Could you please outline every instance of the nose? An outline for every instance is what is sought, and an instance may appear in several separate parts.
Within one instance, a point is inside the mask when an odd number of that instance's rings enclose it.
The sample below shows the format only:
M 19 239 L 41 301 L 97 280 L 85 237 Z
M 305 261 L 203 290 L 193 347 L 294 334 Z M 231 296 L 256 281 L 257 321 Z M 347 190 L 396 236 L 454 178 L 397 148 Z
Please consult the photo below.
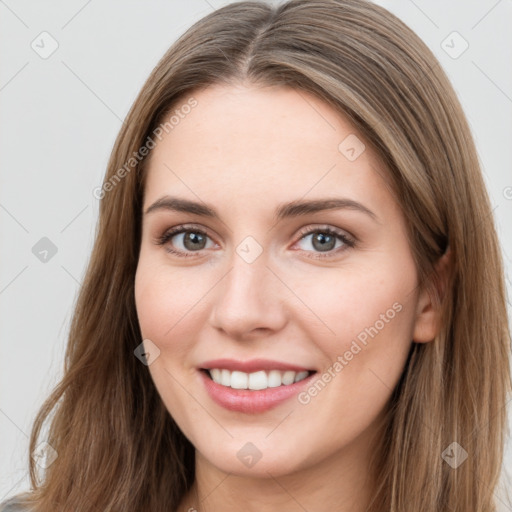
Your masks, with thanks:
M 286 296 L 289 292 L 287 288 L 268 264 L 268 260 L 263 252 L 255 261 L 249 263 L 237 254 L 234 254 L 231 267 L 214 289 L 213 305 L 209 324 L 231 338 L 241 341 L 264 335 L 267 336 L 282 329 L 287 323 Z

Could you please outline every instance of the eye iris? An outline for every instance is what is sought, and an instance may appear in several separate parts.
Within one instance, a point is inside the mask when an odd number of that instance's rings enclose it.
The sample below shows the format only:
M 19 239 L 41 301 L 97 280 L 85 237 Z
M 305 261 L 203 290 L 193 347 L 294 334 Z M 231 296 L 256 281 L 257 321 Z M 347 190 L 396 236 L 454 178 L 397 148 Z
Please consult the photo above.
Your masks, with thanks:
M 203 249 L 204 247 L 202 246 L 198 247 L 197 245 L 193 245 L 199 242 L 200 246 L 202 241 L 204 246 L 205 238 L 204 236 L 198 233 L 192 232 L 186 232 L 184 236 L 184 246 L 189 250 L 199 249 Z M 191 245 L 189 245 L 189 242 L 191 242 Z
M 334 248 L 335 242 L 336 241 L 334 236 L 328 234 L 326 235 L 322 233 L 317 233 L 313 235 L 313 244 L 315 248 L 321 251 L 328 251 Z M 316 246 L 316 242 L 319 242 L 320 245 Z

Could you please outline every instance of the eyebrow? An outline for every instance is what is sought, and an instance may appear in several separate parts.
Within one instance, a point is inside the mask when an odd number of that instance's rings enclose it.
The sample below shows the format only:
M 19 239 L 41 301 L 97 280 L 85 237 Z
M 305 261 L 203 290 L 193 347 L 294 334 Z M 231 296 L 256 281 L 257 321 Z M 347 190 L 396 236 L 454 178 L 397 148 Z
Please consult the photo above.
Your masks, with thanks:
M 345 209 L 359 211 L 371 217 L 374 221 L 378 222 L 378 216 L 365 206 L 358 202 L 347 198 L 324 198 L 326 199 L 308 200 L 297 200 L 282 204 L 277 207 L 274 212 L 274 219 L 278 221 L 288 218 L 292 218 L 329 210 Z M 145 215 L 155 211 L 164 210 L 187 213 L 214 219 L 220 220 L 220 217 L 214 208 L 208 204 L 166 195 L 156 201 L 146 209 Z

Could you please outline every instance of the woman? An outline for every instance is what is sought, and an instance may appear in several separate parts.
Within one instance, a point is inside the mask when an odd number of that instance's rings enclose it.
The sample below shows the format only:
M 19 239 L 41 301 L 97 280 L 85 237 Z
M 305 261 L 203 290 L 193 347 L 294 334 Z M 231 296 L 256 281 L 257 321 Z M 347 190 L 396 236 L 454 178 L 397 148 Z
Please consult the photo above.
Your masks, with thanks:
M 465 511 L 494 511 L 493 493 L 500 475 L 506 423 L 506 401 L 510 390 L 509 341 L 502 263 L 488 199 L 469 127 L 452 87 L 432 53 L 410 29 L 384 9 L 362 0 L 294 0 L 273 8 L 258 2 L 233 3 L 203 18 L 171 47 L 147 80 L 117 138 L 103 186 L 94 193 L 102 200 L 96 241 L 71 326 L 64 377 L 40 411 L 31 436 L 30 453 L 43 444 L 50 461 L 41 479 L 35 461 L 30 468 L 33 491 L 18 502 L 38 512 L 61 510 L 212 510 Z M 52 413 L 49 435 L 40 439 L 42 425 Z

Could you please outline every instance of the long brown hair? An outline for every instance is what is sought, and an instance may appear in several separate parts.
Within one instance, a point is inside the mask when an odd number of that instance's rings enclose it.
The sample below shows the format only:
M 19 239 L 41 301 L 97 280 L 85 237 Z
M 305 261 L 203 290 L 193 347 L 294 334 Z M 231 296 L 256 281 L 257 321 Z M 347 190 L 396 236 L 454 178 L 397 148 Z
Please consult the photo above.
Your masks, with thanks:
M 100 213 L 94 247 L 74 312 L 66 353 L 64 376 L 38 413 L 31 433 L 30 453 L 38 446 L 45 421 L 50 422 L 46 440 L 59 456 L 40 476 L 35 462 L 30 459 L 31 492 L 26 501 L 38 511 L 174 511 L 194 478 L 194 449 L 174 422 L 157 393 L 147 368 L 133 353 L 142 340 L 134 302 L 134 280 L 141 237 L 141 211 L 145 157 L 126 165 L 149 142 L 172 108 L 191 99 L 195 91 L 213 84 L 243 82 L 261 85 L 284 85 L 314 94 L 350 120 L 385 164 L 393 190 L 407 220 L 409 237 L 422 286 L 428 287 L 442 310 L 442 326 L 436 339 L 429 343 L 413 343 L 404 372 L 391 400 L 382 446 L 375 464 L 379 479 L 370 512 L 490 512 L 496 509 L 492 497 L 500 475 L 506 429 L 506 399 L 510 389 L 509 348 L 510 341 L 501 255 L 474 142 L 461 105 L 438 61 L 417 35 L 387 10 L 364 0 L 293 0 L 274 7 L 260 2 L 236 2 L 214 11 L 195 24 L 169 49 L 148 78 L 124 122 L 112 152 L 101 193 Z M 443 295 L 437 295 L 435 264 L 449 247 L 451 258 L 450 277 Z M 455 469 L 441 456 L 455 442 L 467 452 L 467 459 Z

